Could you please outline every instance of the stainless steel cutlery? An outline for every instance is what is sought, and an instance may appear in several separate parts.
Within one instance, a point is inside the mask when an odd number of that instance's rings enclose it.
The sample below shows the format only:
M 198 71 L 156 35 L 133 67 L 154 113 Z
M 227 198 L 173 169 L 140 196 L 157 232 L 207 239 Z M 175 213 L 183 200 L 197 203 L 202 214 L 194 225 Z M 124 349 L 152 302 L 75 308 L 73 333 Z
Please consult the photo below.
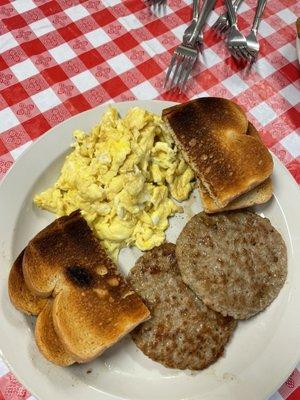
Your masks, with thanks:
M 184 32 L 183 39 L 183 43 L 186 43 L 190 38 L 192 34 L 195 29 L 197 21 L 199 17 L 199 0 L 193 0 L 193 11 L 192 20 L 190 24 L 186 29 Z M 201 42 L 203 43 L 203 36 L 202 34 Z
M 233 3 L 232 0 L 226 0 L 227 12 L 220 16 L 215 23 L 213 27 L 219 35 L 227 35 L 226 43 L 233 56 L 238 59 L 243 59 L 250 62 L 254 62 L 259 52 L 258 29 L 267 0 L 258 0 L 254 20 L 250 32 L 246 38 L 240 31 L 237 25 L 237 20 L 236 13 L 243 0 L 235 0 Z
M 184 90 L 187 80 L 198 57 L 199 51 L 198 41 L 200 33 L 204 27 L 208 17 L 214 6 L 216 0 L 204 0 L 203 5 L 200 11 L 199 16 L 194 29 L 190 35 L 184 42 L 176 48 L 171 60 L 167 73 L 164 86 L 168 89 L 178 88 L 180 92 Z
M 237 25 L 237 17 L 231 0 L 225 0 L 226 6 L 227 6 L 229 23 L 230 27 L 229 26 L 228 34 L 226 39 L 226 43 L 231 53 L 235 58 L 239 59 L 247 57 L 247 42 L 245 37 L 240 31 Z
M 176 89 L 183 91 L 189 76 L 198 58 L 199 52 L 202 52 L 203 38 L 203 30 L 209 15 L 214 7 L 216 0 L 204 0 L 201 8 L 199 8 L 199 0 L 193 0 L 193 14 L 191 22 L 184 32 L 182 42 L 175 50 L 170 63 L 166 76 L 164 87 L 167 89 Z M 258 0 L 255 15 L 251 29 L 248 36 L 244 36 L 239 29 L 237 22 L 237 11 L 243 0 L 224 0 L 228 11 L 220 15 L 212 27 L 217 32 L 219 36 L 226 36 L 225 42 L 232 55 L 238 60 L 243 60 L 251 63 L 255 61 L 259 51 L 258 30 L 267 0 Z M 152 4 L 162 4 L 166 0 L 150 0 Z
M 228 12 L 223 13 L 225 14 L 220 15 L 212 27 L 219 35 L 223 35 L 227 33 L 230 27 L 229 19 L 228 16 Z M 235 13 L 236 13 L 239 7 L 244 0 L 236 0 L 233 2 L 233 6 Z
M 166 0 L 146 0 L 146 3 L 152 8 L 153 12 L 160 14 L 161 12 L 166 5 Z
M 260 47 L 259 42 L 257 37 L 259 25 L 261 21 L 263 12 L 265 8 L 266 2 L 268 0 L 258 0 L 258 2 L 254 19 L 250 32 L 246 38 L 247 42 L 248 52 L 249 50 L 249 56 L 253 58 L 256 58 Z

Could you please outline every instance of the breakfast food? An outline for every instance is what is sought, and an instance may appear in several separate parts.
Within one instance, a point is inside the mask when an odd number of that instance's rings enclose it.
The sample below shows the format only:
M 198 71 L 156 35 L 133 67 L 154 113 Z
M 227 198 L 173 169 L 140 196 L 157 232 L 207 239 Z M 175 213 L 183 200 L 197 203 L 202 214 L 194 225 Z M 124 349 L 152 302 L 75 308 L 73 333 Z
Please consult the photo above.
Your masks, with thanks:
M 75 361 L 71 355 L 65 350 L 54 329 L 53 325 L 53 321 L 49 314 L 52 307 L 52 300 L 41 298 L 33 294 L 26 285 L 23 274 L 22 266 L 24 251 L 23 250 L 14 263 L 10 272 L 8 285 L 10 300 L 19 311 L 29 315 L 38 315 L 38 316 L 35 328 L 35 335 L 37 344 L 42 354 L 50 361 L 58 365 L 65 366 L 72 365 Z
M 176 255 L 183 280 L 201 299 L 206 305 L 225 316 L 229 315 L 237 319 L 247 319 L 266 308 L 277 296 L 285 281 L 287 274 L 287 253 L 285 244 L 281 236 L 272 226 L 268 219 L 248 211 L 241 211 L 208 215 L 203 212 L 196 215 L 188 222 L 180 234 L 176 244 Z
M 179 272 L 175 256 L 175 244 L 166 243 L 148 252 L 139 258 L 129 275 L 129 281 L 138 294 L 143 298 L 151 313 L 152 318 L 139 326 L 132 332 L 133 339 L 139 348 L 150 358 L 171 368 L 199 370 L 205 368 L 216 360 L 223 354 L 224 348 L 237 324 L 231 317 L 224 317 L 220 314 L 206 307 L 184 283 Z
M 52 315 L 53 305 L 53 300 L 48 300 L 45 306 L 38 316 L 35 327 L 35 337 L 37 345 L 40 351 L 48 361 L 61 366 L 68 366 L 74 364 L 76 361 L 74 357 L 66 350 L 63 344 L 57 335 L 54 327 Z
M 296 22 L 297 35 L 300 40 L 300 17 L 299 17 Z
M 231 202 L 223 208 L 219 208 L 212 198 L 208 194 L 203 186 L 199 180 L 198 182 L 199 192 L 203 208 L 206 213 L 213 213 L 225 211 L 234 210 L 250 207 L 252 206 L 266 203 L 272 197 L 273 193 L 273 187 L 272 182 L 270 177 L 268 179 L 253 189 L 246 193 L 240 196 Z
M 210 213 L 220 212 L 223 211 L 240 209 L 249 207 L 265 203 L 272 197 L 273 193 L 273 188 L 271 178 L 269 177 L 263 182 L 254 188 L 247 192 L 239 196 L 221 209 L 208 193 L 204 186 L 202 185 L 200 180 L 198 180 L 198 184 L 201 201 L 205 212 Z M 261 141 L 260 137 L 253 125 L 249 123 L 248 130 L 248 134 L 260 141 Z
M 27 287 L 25 283 L 22 268 L 22 263 L 23 261 L 24 249 L 14 262 L 9 275 L 8 286 L 8 290 L 9 296 L 11 301 L 18 310 L 26 314 L 31 315 L 38 315 L 46 305 L 47 300 L 39 297 L 32 293 Z
M 163 119 L 138 107 L 131 109 L 122 119 L 114 108 L 109 108 L 98 125 L 89 134 L 79 131 L 74 132 L 74 150 L 67 156 L 58 179 L 54 185 L 34 197 L 35 205 L 61 216 L 35 236 L 14 263 L 9 276 L 9 295 L 16 308 L 26 314 L 37 315 L 35 330 L 36 343 L 42 354 L 51 362 L 63 366 L 91 361 L 130 332 L 136 345 L 151 359 L 171 368 L 198 370 L 204 369 L 220 357 L 236 326 L 236 319 L 247 319 L 264 309 L 275 299 L 283 285 L 287 274 L 287 254 L 285 245 L 281 237 L 268 220 L 250 212 L 236 212 L 228 211 L 264 203 L 272 197 L 272 158 L 262 142 L 258 133 L 239 106 L 228 100 L 216 98 L 203 98 L 163 110 Z M 176 244 L 164 243 L 169 216 L 182 210 L 178 203 L 188 198 L 196 180 L 204 212 L 192 217 L 181 233 Z M 140 257 L 129 274 L 129 286 L 113 262 L 122 247 L 133 245 L 142 250 L 149 250 Z
M 36 339 L 39 347 L 45 357 L 60 365 L 66 365 L 70 362 L 86 362 L 96 357 L 143 321 L 149 317 L 149 311 L 138 296 L 128 285 L 97 240 L 79 212 L 74 212 L 69 216 L 59 218 L 36 235 L 29 243 L 24 252 L 22 267 L 26 286 L 31 293 L 37 297 L 47 299 L 46 308 L 42 308 L 38 316 L 36 330 Z M 15 305 L 14 297 L 11 297 Z
M 124 118 L 120 117 L 116 109 L 110 108 L 103 116 L 100 124 L 93 128 L 90 135 L 78 130 L 74 132 L 75 141 L 74 149 L 67 157 L 62 168 L 60 176 L 54 185 L 34 198 L 35 204 L 60 216 L 67 215 L 78 209 L 110 255 L 116 259 L 121 247 L 134 245 L 144 251 L 162 243 L 165 238 L 165 231 L 168 226 L 168 217 L 183 209 L 172 200 L 182 201 L 188 198 L 193 186 L 194 175 L 191 169 L 180 155 L 166 126 L 160 117 L 140 108 L 136 107 L 128 111 Z
M 254 127 L 249 123 L 243 110 L 237 105 L 229 100 L 219 98 L 210 97 L 197 99 L 186 103 L 168 108 L 163 111 L 163 119 L 167 122 L 175 142 L 185 158 L 194 171 L 197 178 L 218 209 L 222 209 L 237 198 L 262 183 L 271 175 L 273 167 L 272 157 L 262 142 Z

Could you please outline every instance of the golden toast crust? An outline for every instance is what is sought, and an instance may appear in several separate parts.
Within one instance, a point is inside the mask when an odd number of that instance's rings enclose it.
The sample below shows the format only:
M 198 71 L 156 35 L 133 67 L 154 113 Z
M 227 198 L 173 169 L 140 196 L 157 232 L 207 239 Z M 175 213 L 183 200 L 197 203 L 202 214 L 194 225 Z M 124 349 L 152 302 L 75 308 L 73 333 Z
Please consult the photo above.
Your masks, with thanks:
M 62 343 L 58 337 L 54 328 L 52 316 L 52 312 L 53 300 L 48 300 L 47 304 L 38 316 L 36 323 L 35 330 L 35 336 L 37 345 L 39 349 L 46 359 L 58 365 L 63 366 L 68 366 L 74 363 L 75 359 L 66 351 Z
M 203 208 L 206 213 L 213 213 L 217 212 L 233 210 L 245 208 L 265 203 L 272 197 L 273 193 L 273 187 L 272 182 L 270 177 L 261 183 L 253 189 L 243 194 L 229 203 L 224 208 L 220 208 L 208 193 L 203 186 L 199 180 L 198 182 L 198 186 L 201 200 Z M 249 121 L 248 126 L 248 134 L 256 138 L 261 141 L 261 139 L 257 131 Z
M 225 206 L 237 197 L 258 185 L 271 175 L 273 167 L 272 157 L 259 138 L 252 134 L 253 128 L 248 122 L 244 111 L 232 101 L 219 98 L 210 97 L 201 98 L 163 110 L 163 118 L 170 126 L 172 135 L 176 143 L 209 194 L 220 208 Z
M 74 363 L 75 361 L 65 350 L 54 330 L 52 315 L 52 307 L 53 301 L 50 299 L 45 299 L 37 296 L 28 289 L 25 283 L 22 268 L 22 264 L 24 253 L 24 249 L 14 263 L 11 269 L 9 277 L 9 282 L 8 286 L 10 299 L 14 306 L 20 311 L 26 314 L 38 316 L 35 328 L 35 336 L 37 344 L 42 354 L 50 361 L 58 365 L 65 366 Z
M 79 362 L 86 362 L 96 357 L 140 323 L 149 318 L 149 311 L 140 298 L 129 286 L 125 280 L 119 273 L 115 265 L 98 242 L 79 212 L 75 212 L 68 217 L 62 217 L 49 226 L 49 236 L 46 228 L 31 240 L 25 252 L 23 263 L 23 269 L 26 282 L 34 292 L 40 296 L 46 297 L 53 296 L 54 300 L 52 315 L 55 330 L 65 349 Z
M 24 249 L 14 262 L 9 275 L 8 286 L 8 290 L 10 299 L 15 308 L 24 313 L 30 315 L 38 315 L 42 310 L 46 304 L 47 300 L 36 296 L 28 289 L 25 283 L 23 274 L 22 269 L 22 265 Z
M 200 196 L 203 208 L 206 213 L 213 213 L 225 211 L 234 210 L 250 207 L 256 205 L 263 204 L 270 200 L 273 194 L 273 188 L 271 178 L 269 178 L 253 189 L 248 192 L 243 194 L 231 202 L 223 208 L 219 208 L 212 198 L 208 194 L 201 184 L 201 182 L 198 182 Z

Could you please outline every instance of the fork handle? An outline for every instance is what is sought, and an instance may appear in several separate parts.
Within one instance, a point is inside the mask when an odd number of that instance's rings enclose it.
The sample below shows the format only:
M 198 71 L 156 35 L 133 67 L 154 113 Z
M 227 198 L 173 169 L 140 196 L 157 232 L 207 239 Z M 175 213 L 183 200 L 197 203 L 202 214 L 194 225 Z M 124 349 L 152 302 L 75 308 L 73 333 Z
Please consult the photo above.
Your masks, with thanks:
M 193 13 L 192 18 L 193 20 L 197 20 L 199 15 L 199 0 L 193 0 Z
M 260 23 L 263 12 L 264 11 L 267 0 L 258 0 L 257 6 L 253 23 L 251 30 L 253 31 L 257 31 Z
M 225 0 L 227 8 L 229 21 L 231 26 L 234 25 L 236 25 L 237 20 L 236 16 L 236 12 L 232 3 L 232 0 Z
M 187 44 L 194 47 L 198 39 L 198 36 L 200 32 L 204 26 L 208 17 L 210 13 L 214 7 L 216 0 L 204 0 L 203 5 L 199 14 L 199 17 L 196 24 L 195 28 Z
M 241 4 L 244 0 L 237 0 L 233 1 L 233 7 L 236 13 L 236 11 L 237 11 Z

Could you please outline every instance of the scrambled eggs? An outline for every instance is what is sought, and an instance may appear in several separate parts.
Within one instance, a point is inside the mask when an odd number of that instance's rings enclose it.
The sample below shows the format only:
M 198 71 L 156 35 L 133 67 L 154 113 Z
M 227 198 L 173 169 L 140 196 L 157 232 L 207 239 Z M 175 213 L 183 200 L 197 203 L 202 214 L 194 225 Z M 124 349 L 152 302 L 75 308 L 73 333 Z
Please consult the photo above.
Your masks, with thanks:
M 89 135 L 77 129 L 74 133 L 75 143 L 71 146 L 75 148 L 67 157 L 62 168 L 60 176 L 54 185 L 34 198 L 35 204 L 60 216 L 69 214 L 77 209 L 81 210 L 83 216 L 112 257 L 116 259 L 121 247 L 134 245 L 144 251 L 159 245 L 164 241 L 169 217 L 183 210 L 173 200 L 182 201 L 188 198 L 193 186 L 193 172 L 180 155 L 164 123 L 160 117 L 135 106 L 130 111 L 121 119 L 116 109 L 110 107 L 104 115 L 99 125 L 93 128 Z

